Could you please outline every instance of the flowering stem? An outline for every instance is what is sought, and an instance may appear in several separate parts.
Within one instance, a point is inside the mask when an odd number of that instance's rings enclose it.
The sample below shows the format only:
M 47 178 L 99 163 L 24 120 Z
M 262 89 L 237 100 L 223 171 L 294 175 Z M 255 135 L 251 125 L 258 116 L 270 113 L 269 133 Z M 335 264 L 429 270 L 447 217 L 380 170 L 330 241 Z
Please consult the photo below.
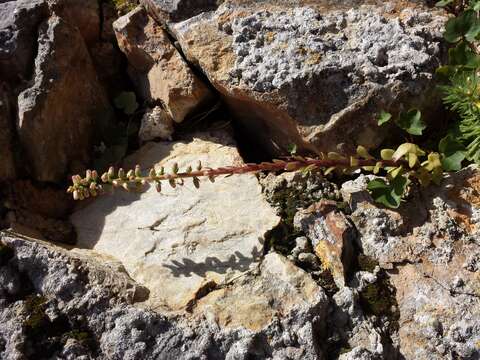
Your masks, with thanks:
M 183 184 L 182 179 L 192 178 L 195 186 L 199 188 L 199 178 L 208 177 L 212 182 L 217 176 L 252 173 L 264 171 L 274 172 L 279 171 L 296 171 L 302 169 L 313 169 L 320 168 L 324 169 L 343 168 L 352 169 L 370 167 L 382 168 L 387 167 L 396 167 L 408 164 L 403 160 L 380 160 L 373 158 L 364 159 L 353 157 L 348 158 L 340 156 L 334 158 L 315 159 L 296 156 L 285 160 L 275 160 L 271 162 L 263 162 L 259 164 L 248 163 L 244 165 L 220 167 L 213 169 L 207 167 L 203 168 L 200 162 L 194 171 L 190 166 L 186 171 L 179 172 L 177 163 L 173 164 L 172 171 L 166 174 L 163 167 L 158 171 L 152 168 L 147 176 L 143 176 L 139 166 L 125 173 L 124 169 L 119 169 L 117 175 L 112 167 L 108 172 L 99 177 L 96 171 L 87 170 L 85 179 L 77 175 L 72 177 L 73 185 L 69 187 L 68 192 L 73 194 L 74 200 L 81 200 L 90 197 L 94 197 L 104 192 L 104 185 L 123 188 L 128 191 L 135 189 L 139 190 L 148 183 L 155 183 L 157 190 L 161 192 L 161 181 L 168 181 L 172 187 Z

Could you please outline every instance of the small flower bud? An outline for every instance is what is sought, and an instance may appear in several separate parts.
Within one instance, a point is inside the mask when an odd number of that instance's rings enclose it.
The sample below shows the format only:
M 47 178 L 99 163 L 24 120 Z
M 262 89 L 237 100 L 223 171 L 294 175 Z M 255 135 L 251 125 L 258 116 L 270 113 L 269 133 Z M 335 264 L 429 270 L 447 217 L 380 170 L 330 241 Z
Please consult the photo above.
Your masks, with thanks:
M 73 186 L 69 186 L 67 190 L 67 193 L 73 193 L 75 189 Z
M 156 191 L 160 193 L 161 191 L 161 182 L 157 181 L 156 183 L 155 181 L 155 185 Z
M 169 178 L 169 183 L 172 188 L 175 188 L 176 186 L 176 184 L 175 179 L 171 178 L 170 180 Z
M 130 179 L 130 180 L 135 178 L 135 174 L 133 170 L 129 170 L 127 173 L 126 177 L 129 179 Z
M 80 185 L 81 178 L 77 175 L 73 175 L 71 179 L 72 179 L 72 183 L 75 185 Z
M 91 173 L 92 179 L 93 181 L 97 181 L 98 179 L 98 172 L 95 170 L 94 169 Z
M 118 178 L 123 179 L 125 178 L 125 170 L 124 172 L 123 168 L 120 168 L 118 171 Z
M 78 190 L 74 190 L 76 191 L 73 191 L 73 199 L 76 200 L 76 201 L 80 199 L 80 195 Z
M 192 167 L 190 166 L 188 166 L 187 170 L 186 168 L 186 173 L 191 173 L 192 171 Z
M 154 169 L 152 169 L 154 168 L 150 169 L 149 173 L 149 177 L 153 179 L 154 178 L 156 177 L 156 173 Z
M 140 165 L 136 165 L 135 167 L 135 171 L 134 172 L 136 177 L 141 177 L 142 175 L 141 169 Z
M 159 171 L 158 174 L 158 176 L 163 176 L 165 173 L 165 168 L 162 166 Z
M 126 191 L 130 191 L 129 185 L 128 182 L 124 182 L 122 185 L 122 186 Z
M 91 181 L 92 177 L 92 171 L 90 170 L 86 170 L 86 175 L 85 179 L 87 182 Z
M 110 166 L 112 167 L 109 167 L 108 173 L 108 177 L 111 179 L 115 177 L 115 171 L 114 167 Z
M 199 160 L 196 167 L 196 170 L 199 171 L 202 169 L 202 164 L 200 160 Z
M 102 182 L 107 183 L 109 182 L 109 175 L 108 173 L 104 173 L 101 177 Z

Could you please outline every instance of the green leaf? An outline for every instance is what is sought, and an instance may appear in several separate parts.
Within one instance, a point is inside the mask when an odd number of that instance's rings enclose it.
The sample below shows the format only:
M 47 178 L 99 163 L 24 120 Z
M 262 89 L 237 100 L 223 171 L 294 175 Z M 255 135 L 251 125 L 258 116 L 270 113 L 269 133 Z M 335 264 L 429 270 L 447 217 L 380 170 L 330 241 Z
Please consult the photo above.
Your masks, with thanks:
M 449 65 L 454 66 L 464 66 L 468 68 L 478 68 L 480 65 L 480 57 L 476 54 L 473 51 L 470 47 L 466 42 L 462 41 L 456 47 L 449 49 Z
M 466 150 L 463 144 L 456 139 L 450 134 L 441 139 L 439 143 L 439 152 L 441 153 L 442 159 L 441 157 L 442 166 L 445 171 L 457 171 L 461 170 L 462 166 L 462 162 L 466 157 Z
M 447 22 L 445 30 L 444 37 L 448 42 L 455 43 L 459 41 L 464 37 L 470 42 L 474 41 L 480 32 L 480 22 L 475 11 L 473 10 L 467 10 L 457 17 L 451 19 Z
M 454 0 L 440 0 L 442 1 L 438 1 L 435 5 L 435 6 L 440 7 L 444 7 L 452 3 L 453 3 Z
M 392 116 L 391 114 L 382 110 L 379 117 L 378 122 L 378 126 L 380 126 L 386 123 L 391 120 Z
M 367 188 L 370 192 L 374 201 L 383 205 L 389 208 L 398 208 L 401 203 L 401 199 L 406 190 L 408 183 L 408 179 L 403 176 L 399 176 L 387 183 L 382 179 L 377 179 L 373 180 L 368 183 Z
M 421 112 L 416 109 L 412 109 L 407 112 L 402 112 L 399 118 L 396 123 L 401 128 L 406 131 L 410 134 L 415 135 L 422 135 L 424 130 L 426 126 L 422 119 Z
M 115 105 L 118 109 L 123 111 L 126 115 L 130 115 L 134 114 L 136 110 L 137 110 L 139 105 L 136 100 L 136 96 L 135 93 L 131 92 L 123 92 L 114 99 L 114 103 Z
M 290 155 L 294 155 L 297 154 L 297 145 L 295 144 L 289 144 L 287 149 Z

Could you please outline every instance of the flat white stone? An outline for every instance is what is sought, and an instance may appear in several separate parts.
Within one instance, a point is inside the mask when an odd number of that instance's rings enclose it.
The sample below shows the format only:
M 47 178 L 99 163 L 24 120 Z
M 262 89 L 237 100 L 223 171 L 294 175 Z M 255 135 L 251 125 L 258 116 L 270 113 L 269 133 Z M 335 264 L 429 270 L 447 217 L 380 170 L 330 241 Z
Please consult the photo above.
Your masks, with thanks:
M 165 310 L 181 310 L 195 298 L 197 292 L 207 283 L 213 281 L 219 284 L 246 271 L 252 263 L 259 261 L 263 254 L 264 234 L 278 224 L 279 219 L 262 195 L 260 186 L 254 174 L 217 178 L 214 184 L 202 179 L 200 189 L 196 189 L 190 180 L 174 189 L 164 184 L 162 193 L 158 194 L 152 186 L 144 193 L 129 193 L 119 190 L 112 195 L 105 195 L 73 214 L 72 219 L 78 235 L 78 247 L 91 249 L 114 257 L 121 261 L 132 278 L 150 289 L 150 304 Z M 206 134 L 201 134 L 190 142 L 173 142 L 149 143 L 128 159 L 125 165 L 131 167 L 138 163 L 144 168 L 154 165 L 165 165 L 167 169 L 175 162 L 184 169 L 200 160 L 205 167 L 216 167 L 243 163 L 235 146 L 228 145 L 224 135 L 216 138 Z

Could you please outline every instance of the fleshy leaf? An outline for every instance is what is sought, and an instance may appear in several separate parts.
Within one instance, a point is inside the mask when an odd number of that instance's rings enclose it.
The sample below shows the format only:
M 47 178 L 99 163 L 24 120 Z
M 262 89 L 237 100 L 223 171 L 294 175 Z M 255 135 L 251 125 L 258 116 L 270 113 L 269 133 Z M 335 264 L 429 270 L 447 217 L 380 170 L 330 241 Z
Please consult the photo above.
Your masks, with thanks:
M 439 150 L 441 154 L 441 158 L 442 166 L 445 171 L 459 171 L 462 167 L 462 162 L 466 157 L 466 150 L 462 143 L 457 140 L 450 134 L 440 140 L 439 145 Z
M 407 112 L 402 112 L 398 120 L 397 121 L 397 125 L 404 130 L 413 135 L 422 135 L 424 130 L 426 126 L 422 119 L 421 112 L 416 109 L 412 109 Z
M 387 183 L 382 179 L 376 179 L 369 182 L 367 188 L 370 192 L 375 202 L 379 203 L 389 208 L 398 208 L 400 205 L 402 197 L 406 190 L 408 183 L 408 179 L 403 176 L 399 176 Z
M 386 123 L 391 120 L 392 116 L 391 114 L 382 110 L 379 116 L 378 121 L 378 126 L 380 126 Z
M 444 37 L 448 42 L 455 43 L 459 41 L 464 37 L 469 41 L 474 41 L 476 37 L 480 32 L 480 22 L 474 10 L 467 10 L 458 16 L 449 20 L 446 25 Z

